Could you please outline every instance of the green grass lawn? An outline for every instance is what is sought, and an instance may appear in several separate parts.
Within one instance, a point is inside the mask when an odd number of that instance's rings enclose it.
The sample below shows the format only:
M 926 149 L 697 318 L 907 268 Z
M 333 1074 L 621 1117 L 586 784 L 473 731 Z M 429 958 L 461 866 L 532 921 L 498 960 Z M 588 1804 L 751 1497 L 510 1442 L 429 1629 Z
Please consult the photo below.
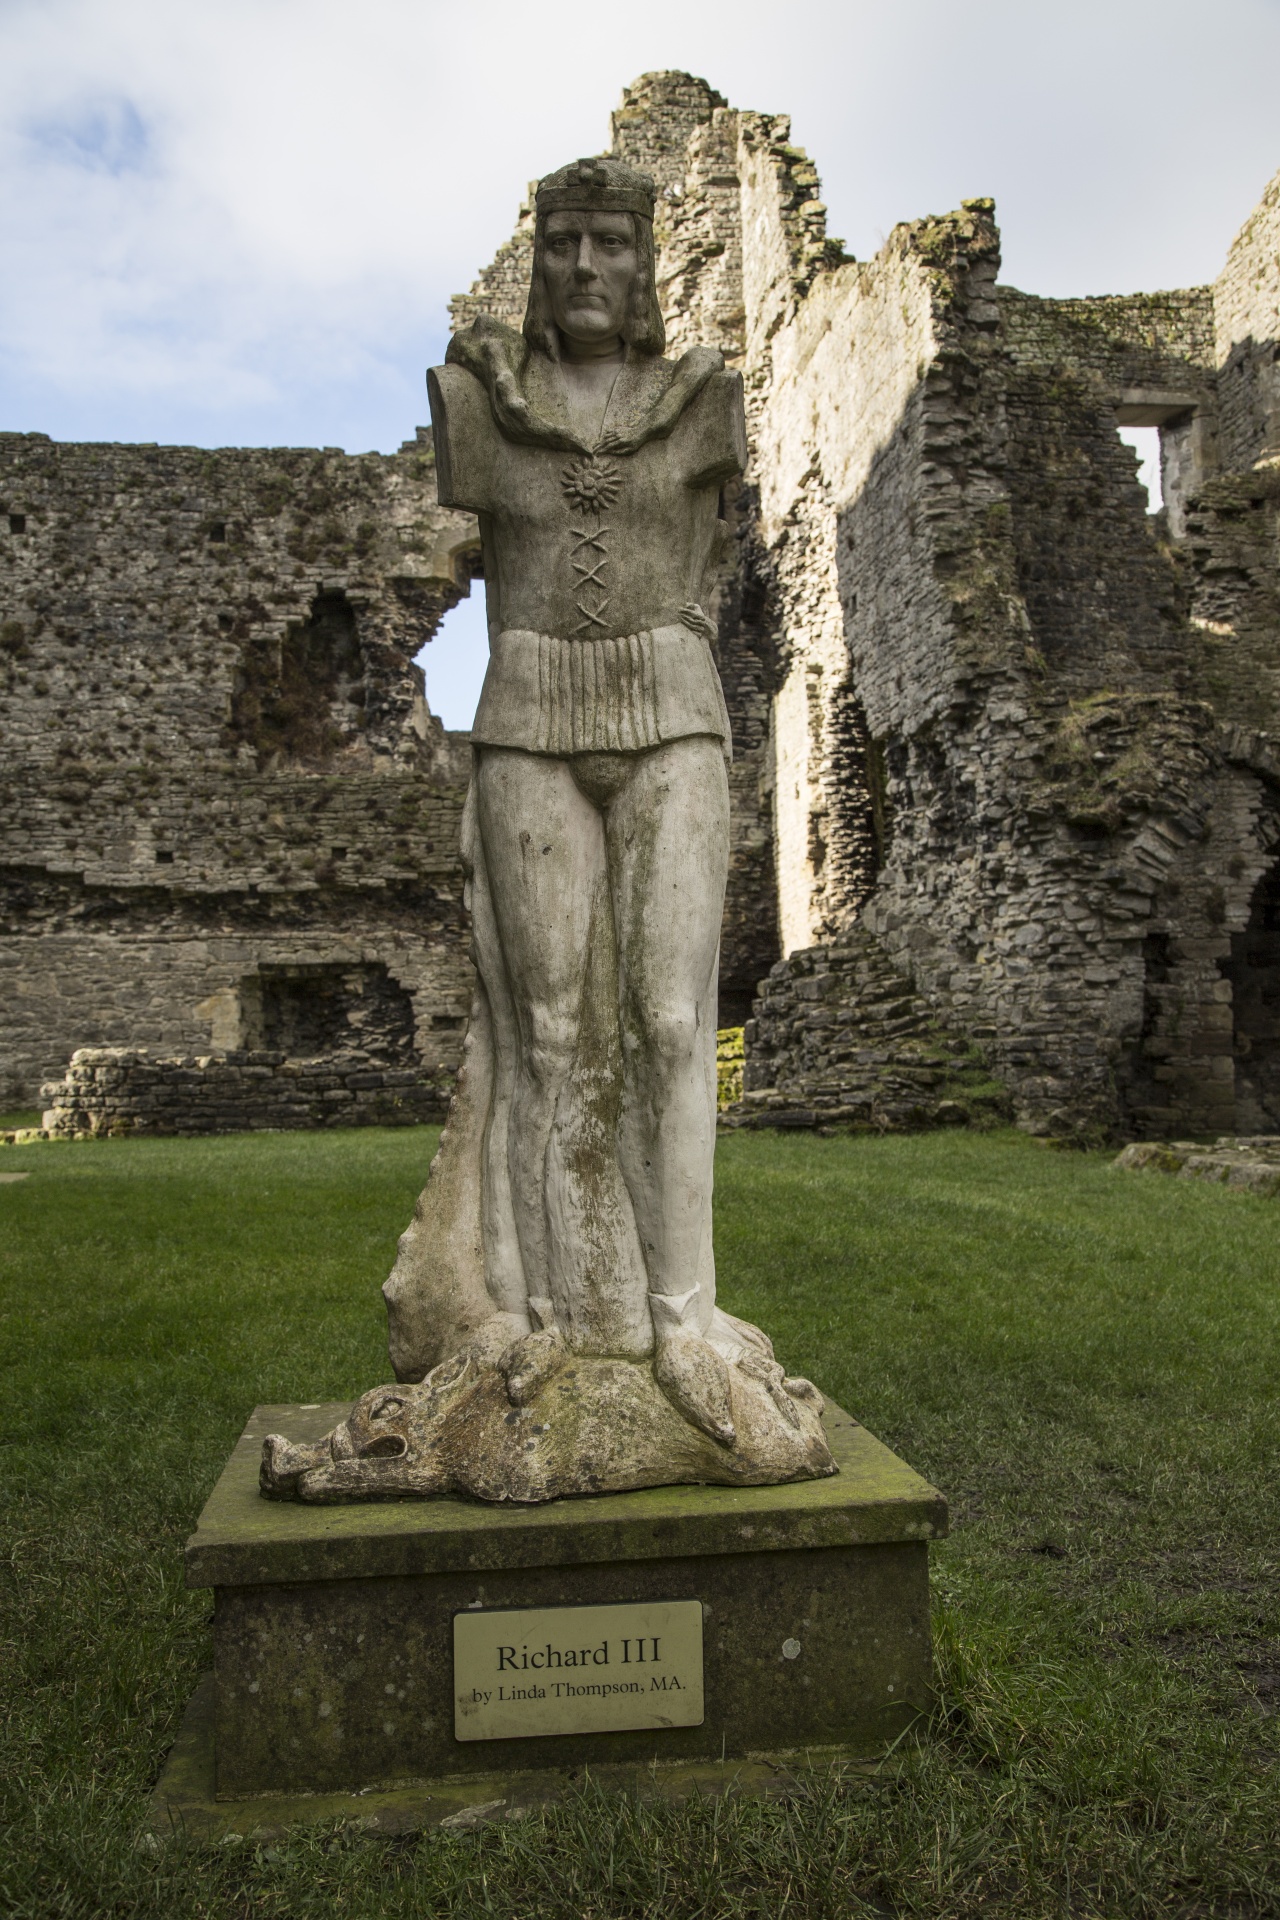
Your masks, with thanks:
M 387 1377 L 379 1287 L 425 1171 L 435 1134 L 412 1130 L 0 1149 L 0 1172 L 30 1171 L 26 1182 L 0 1184 L 4 1585 L 1 1912 L 33 1919 L 134 1915 L 259 1920 L 301 1916 L 621 1916 L 1094 1915 L 1262 1916 L 1280 1912 L 1280 1637 L 1277 1322 L 1280 1317 L 1280 1205 L 1155 1176 L 1111 1172 L 1106 1157 L 1047 1153 L 1013 1134 L 866 1140 L 731 1135 L 718 1152 L 718 1248 L 723 1301 L 771 1331 L 789 1368 L 809 1374 L 949 1494 L 955 1531 L 934 1557 L 940 1700 L 935 1720 L 878 1775 L 814 1782 L 791 1801 L 642 1806 L 585 1788 L 579 1799 L 519 1824 L 393 1840 L 342 1830 L 154 1855 L 137 1845 L 145 1801 L 209 1649 L 209 1595 L 183 1590 L 181 1545 L 254 1402 L 341 1398 Z

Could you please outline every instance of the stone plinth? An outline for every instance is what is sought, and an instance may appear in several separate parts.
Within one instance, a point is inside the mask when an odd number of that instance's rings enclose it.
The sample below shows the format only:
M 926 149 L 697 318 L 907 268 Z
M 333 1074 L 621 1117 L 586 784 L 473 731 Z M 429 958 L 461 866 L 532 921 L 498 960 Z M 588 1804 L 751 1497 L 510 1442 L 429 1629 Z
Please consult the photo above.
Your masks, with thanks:
M 259 1407 L 246 1429 L 187 1546 L 187 1584 L 214 1588 L 216 1792 L 220 1800 L 270 1793 L 320 1793 L 542 1768 L 688 1762 L 823 1748 L 870 1754 L 889 1742 L 928 1704 L 931 1676 L 927 1544 L 947 1531 L 944 1498 L 855 1422 L 829 1403 L 824 1417 L 840 1472 L 832 1478 L 768 1488 L 665 1488 L 513 1509 L 445 1499 L 320 1507 L 264 1501 L 257 1490 L 262 1438 L 271 1430 L 301 1441 L 317 1437 L 344 1416 L 344 1406 Z M 459 1742 L 454 1733 L 453 1616 L 478 1609 L 545 1608 L 697 1600 L 703 1605 L 704 1718 L 695 1726 Z

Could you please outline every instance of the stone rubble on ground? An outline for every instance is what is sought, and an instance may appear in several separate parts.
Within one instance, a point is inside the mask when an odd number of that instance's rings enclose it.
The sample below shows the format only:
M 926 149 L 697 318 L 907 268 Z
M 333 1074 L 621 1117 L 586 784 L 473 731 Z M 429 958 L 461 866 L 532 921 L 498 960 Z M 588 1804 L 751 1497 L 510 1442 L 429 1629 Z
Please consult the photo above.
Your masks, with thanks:
M 1280 1197 L 1280 1134 L 1252 1137 L 1224 1136 L 1211 1146 L 1187 1141 L 1133 1143 L 1122 1150 L 1114 1162 L 1115 1167 L 1172 1174 L 1182 1178 L 1209 1181 L 1264 1197 Z

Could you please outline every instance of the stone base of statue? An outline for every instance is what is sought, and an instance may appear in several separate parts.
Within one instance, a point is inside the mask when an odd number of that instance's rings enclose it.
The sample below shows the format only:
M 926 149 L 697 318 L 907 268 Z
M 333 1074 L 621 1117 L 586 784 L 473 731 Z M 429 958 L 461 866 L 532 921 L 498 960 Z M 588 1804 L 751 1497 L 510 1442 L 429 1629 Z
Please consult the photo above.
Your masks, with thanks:
M 604 1780 L 676 1793 L 777 1780 L 776 1765 L 879 1753 L 929 1706 L 931 1677 L 927 1543 L 946 1532 L 945 1500 L 857 1423 L 827 1402 L 818 1422 L 839 1471 L 782 1485 L 674 1486 L 517 1506 L 447 1498 L 337 1504 L 261 1499 L 258 1480 L 264 1438 L 275 1431 L 302 1448 L 338 1426 L 346 1407 L 262 1407 L 252 1417 L 187 1546 L 187 1584 L 214 1589 L 215 1666 L 157 1792 L 155 1822 L 199 1836 L 273 1829 L 299 1819 L 345 1817 L 396 1825 L 463 1823 L 546 1798 L 586 1766 Z

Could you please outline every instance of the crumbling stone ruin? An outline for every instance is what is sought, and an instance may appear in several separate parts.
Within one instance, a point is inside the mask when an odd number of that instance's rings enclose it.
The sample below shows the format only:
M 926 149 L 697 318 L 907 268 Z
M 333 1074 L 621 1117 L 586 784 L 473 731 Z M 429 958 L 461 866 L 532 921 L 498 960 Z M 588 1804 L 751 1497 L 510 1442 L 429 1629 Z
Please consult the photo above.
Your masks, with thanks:
M 4 696 L 0 805 L 5 823 L 0 881 L 0 1099 L 22 1105 L 82 1047 L 147 1048 L 153 1057 L 189 1056 L 190 1110 L 162 1102 L 170 1122 L 205 1126 L 225 1116 L 228 1081 L 206 1095 L 193 1059 L 225 1055 L 253 1080 L 269 1056 L 341 1057 L 344 1078 L 323 1089 L 325 1107 L 442 1114 L 470 997 L 457 836 L 469 755 L 429 716 L 413 656 L 467 586 L 475 523 L 437 507 L 430 442 L 414 441 L 390 458 L 304 450 L 249 451 L 52 444 L 44 435 L 0 435 L 0 657 Z M 157 1124 L 153 1059 L 143 1054 L 134 1072 L 119 1058 L 88 1073 L 82 1056 L 56 1108 L 120 1126 Z M 243 1124 L 259 1112 L 245 1094 Z
M 706 340 L 745 375 L 752 462 L 724 503 L 736 533 L 719 606 L 719 658 L 735 735 L 733 869 L 722 944 L 723 1022 L 739 1020 L 768 975 L 748 1030 L 741 1123 L 921 1124 L 1007 1111 L 1038 1133 L 1149 1135 L 1280 1131 L 1280 176 L 1271 183 L 1212 287 L 1053 301 L 1002 287 L 992 202 L 901 224 L 871 262 L 853 261 L 827 233 L 816 172 L 780 117 L 733 109 L 700 79 L 662 72 L 629 88 L 613 121 L 612 151 L 657 177 L 659 274 L 672 351 Z M 428 445 L 391 457 L 72 447 L 8 435 L 0 443 L 8 544 L 0 580 L 9 676 L 5 1022 L 13 1098 L 81 1043 L 269 1049 L 251 1010 L 275 967 L 377 965 L 414 1001 L 414 1060 L 447 1068 L 467 994 L 455 828 L 466 754 L 427 717 L 409 658 L 474 571 L 475 529 L 434 506 Z M 520 322 L 533 238 L 529 202 L 513 237 L 453 311 Z M 1160 428 L 1164 507 L 1151 515 L 1120 425 Z

